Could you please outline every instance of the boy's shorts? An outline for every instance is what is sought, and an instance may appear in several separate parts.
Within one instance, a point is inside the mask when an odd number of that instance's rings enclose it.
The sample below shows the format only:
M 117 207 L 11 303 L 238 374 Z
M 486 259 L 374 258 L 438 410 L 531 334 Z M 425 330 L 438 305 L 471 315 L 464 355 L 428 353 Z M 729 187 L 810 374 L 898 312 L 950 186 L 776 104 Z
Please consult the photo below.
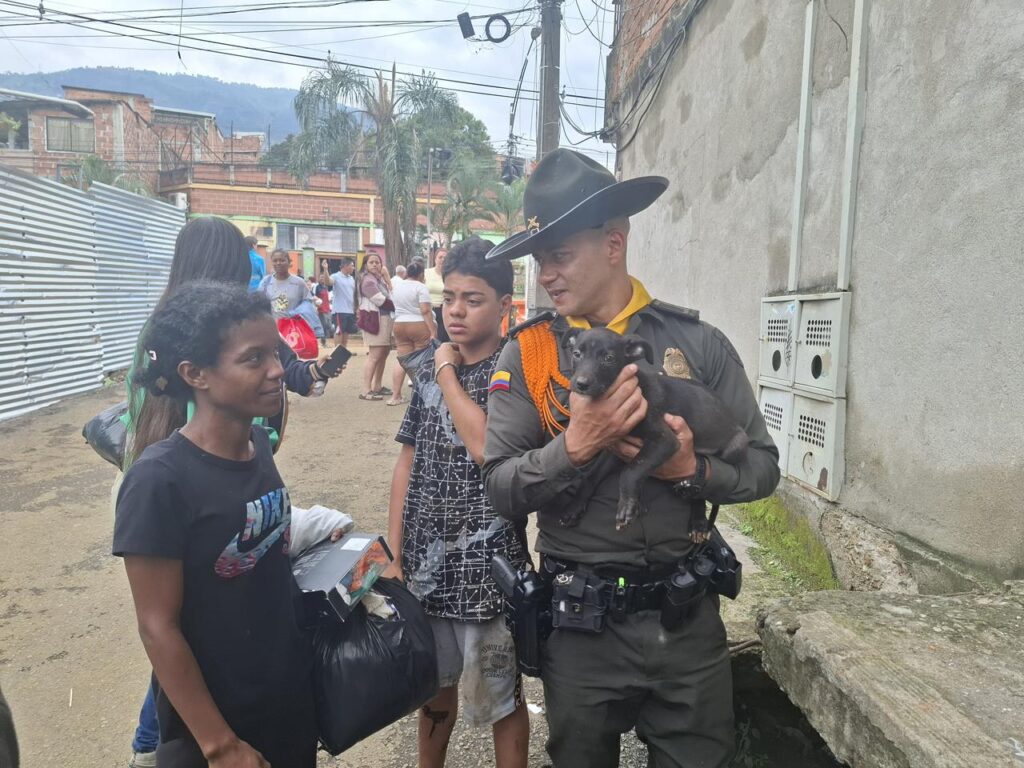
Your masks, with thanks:
M 355 334 L 359 332 L 354 313 L 334 313 L 335 321 L 340 333 L 349 334 Z
M 429 616 L 437 650 L 440 687 L 451 687 L 461 683 L 462 717 L 467 724 L 474 727 L 492 725 L 512 713 L 522 702 L 521 677 L 517 668 L 513 639 L 501 616 L 482 623 L 463 622 L 458 620 Z

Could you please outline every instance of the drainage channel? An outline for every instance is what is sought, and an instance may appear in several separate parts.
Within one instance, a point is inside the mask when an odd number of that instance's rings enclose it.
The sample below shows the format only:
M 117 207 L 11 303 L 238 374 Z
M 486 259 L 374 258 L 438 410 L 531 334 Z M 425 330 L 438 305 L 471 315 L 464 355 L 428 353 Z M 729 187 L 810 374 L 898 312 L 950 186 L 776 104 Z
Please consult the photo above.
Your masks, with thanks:
M 845 764 L 838 761 L 798 707 L 794 705 L 763 668 L 759 648 L 733 656 L 733 680 L 736 723 L 737 751 L 730 768 L 842 768 Z

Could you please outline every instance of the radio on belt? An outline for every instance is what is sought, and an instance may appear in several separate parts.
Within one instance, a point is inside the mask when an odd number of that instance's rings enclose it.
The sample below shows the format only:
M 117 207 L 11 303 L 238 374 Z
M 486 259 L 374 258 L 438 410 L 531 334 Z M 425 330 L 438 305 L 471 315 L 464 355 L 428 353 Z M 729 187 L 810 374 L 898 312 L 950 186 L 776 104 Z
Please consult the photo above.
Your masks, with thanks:
M 298 558 L 293 565 L 293 574 L 302 593 L 303 617 L 306 626 L 328 620 L 345 620 L 364 595 L 369 591 L 380 575 L 392 563 L 393 557 L 383 537 L 371 534 L 351 532 L 336 542 L 326 541 L 310 549 Z

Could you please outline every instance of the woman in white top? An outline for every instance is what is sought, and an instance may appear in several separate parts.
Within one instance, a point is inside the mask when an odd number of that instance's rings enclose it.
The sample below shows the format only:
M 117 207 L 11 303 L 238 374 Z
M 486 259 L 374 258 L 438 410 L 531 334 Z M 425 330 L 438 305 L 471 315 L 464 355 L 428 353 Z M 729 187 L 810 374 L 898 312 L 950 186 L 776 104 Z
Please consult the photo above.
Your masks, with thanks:
M 393 330 L 399 356 L 424 348 L 438 334 L 432 308 L 432 298 L 424 280 L 424 264 L 419 261 L 413 261 L 407 268 L 406 278 L 401 281 L 394 281 L 392 298 L 395 305 L 395 314 Z M 402 396 L 402 387 L 405 376 L 405 372 L 400 365 L 395 367 L 393 374 L 393 395 L 386 405 L 399 405 L 407 401 Z
M 447 251 L 442 248 L 435 253 L 435 266 L 426 270 L 425 282 L 430 294 L 432 304 L 434 308 L 435 324 L 437 328 L 436 338 L 443 343 L 450 340 L 444 328 L 442 310 L 444 284 L 442 270 Z

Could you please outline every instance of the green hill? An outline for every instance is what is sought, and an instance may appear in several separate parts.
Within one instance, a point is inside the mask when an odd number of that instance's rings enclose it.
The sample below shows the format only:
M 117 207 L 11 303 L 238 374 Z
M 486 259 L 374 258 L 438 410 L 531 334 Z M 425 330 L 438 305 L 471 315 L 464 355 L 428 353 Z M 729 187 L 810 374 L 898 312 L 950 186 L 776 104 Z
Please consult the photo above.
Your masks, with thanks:
M 287 134 L 299 132 L 292 105 L 296 91 L 284 88 L 267 88 L 250 84 L 224 82 L 213 77 L 178 74 L 164 74 L 151 71 L 109 67 L 91 68 L 77 68 L 45 73 L 0 73 L 0 86 L 43 95 L 62 96 L 61 86 L 66 85 L 144 94 L 160 106 L 214 113 L 225 136 L 233 125 L 235 131 L 267 131 L 269 125 L 271 143 L 283 140 Z

